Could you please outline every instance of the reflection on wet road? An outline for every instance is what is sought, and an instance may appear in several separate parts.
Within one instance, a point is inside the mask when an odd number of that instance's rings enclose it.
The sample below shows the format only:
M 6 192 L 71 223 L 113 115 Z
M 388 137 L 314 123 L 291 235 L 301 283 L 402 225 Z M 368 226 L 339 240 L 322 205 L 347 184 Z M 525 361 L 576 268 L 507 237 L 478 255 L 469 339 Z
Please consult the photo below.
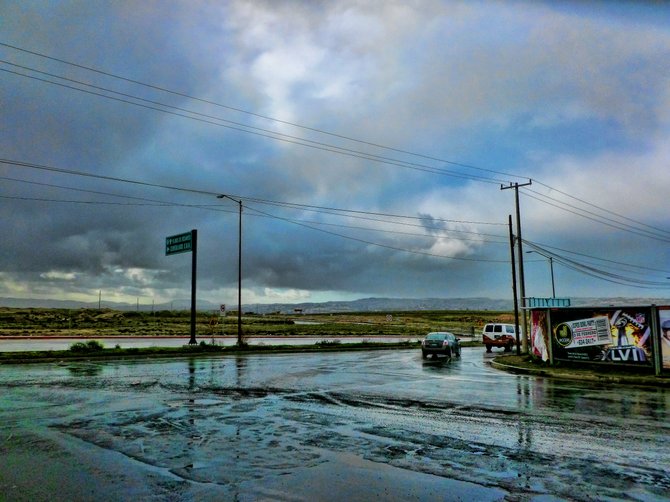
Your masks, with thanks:
M 159 361 L 107 362 L 0 367 L 0 452 L 10 461 L 0 468 L 0 493 L 10 493 L 9 500 L 65 500 L 73 498 L 167 500 L 442 500 L 667 500 L 670 489 L 670 393 L 666 390 L 566 382 L 509 374 L 490 369 L 482 349 L 463 349 L 463 359 L 422 361 L 419 350 L 235 356 Z

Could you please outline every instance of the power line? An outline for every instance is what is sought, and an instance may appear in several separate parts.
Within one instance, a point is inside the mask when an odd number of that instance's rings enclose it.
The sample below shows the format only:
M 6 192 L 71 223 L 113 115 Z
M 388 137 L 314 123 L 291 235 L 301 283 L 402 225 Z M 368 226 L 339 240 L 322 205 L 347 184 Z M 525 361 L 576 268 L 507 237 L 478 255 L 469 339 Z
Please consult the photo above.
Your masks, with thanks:
M 57 78 L 102 90 L 148 103 L 157 106 L 150 106 L 79 88 L 0 68 L 2 71 L 98 96 L 149 109 L 256 135 L 339 154 L 435 174 L 440 174 L 483 182 L 494 183 L 500 180 L 489 179 L 465 175 L 451 171 L 389 158 L 305 139 L 255 127 L 146 99 L 44 72 L 2 60 L 0 62 Z M 608 226 L 620 230 L 669 243 L 670 239 L 657 234 L 636 228 L 632 229 L 628 225 L 584 209 L 576 208 L 568 209 L 558 204 L 566 204 L 532 190 L 527 190 L 537 194 L 537 198 L 525 192 L 522 192 L 529 197 L 554 207 Z M 541 185 L 596 208 L 661 232 L 665 231 L 596 206 L 538 181 Z M 185 112 L 196 116 L 184 115 Z M 158 106 L 169 109 L 156 108 Z M 549 202 L 545 198 L 556 203 Z
M 124 206 L 152 206 L 165 207 L 173 205 L 171 204 L 150 203 L 130 202 L 125 203 L 121 202 L 97 201 L 55 199 L 35 197 L 13 196 L 0 195 L 0 198 L 11 200 L 18 200 L 40 202 L 65 203 L 76 204 L 99 205 Z
M 220 195 L 215 192 L 144 182 L 117 177 L 113 177 L 54 167 L 6 159 L 0 159 L 0 163 L 72 175 L 88 177 L 149 187 L 173 190 L 194 194 L 212 196 Z M 390 249 L 431 256 L 444 256 L 404 249 L 398 247 L 385 245 L 320 229 L 298 221 L 273 215 L 254 209 L 256 213 L 329 234 L 371 245 L 383 247 Z M 337 211 L 336 215 L 346 215 L 346 211 L 352 211 L 349 217 L 358 218 L 368 218 L 362 215 L 397 217 L 412 219 L 421 219 L 416 217 L 373 212 L 368 212 L 356 210 L 348 210 L 337 208 L 325 208 Z M 236 196 L 242 200 L 286 205 L 288 207 L 299 207 L 303 209 L 323 210 L 325 206 L 310 206 L 303 204 L 282 203 L 258 198 L 248 198 Z M 140 198 L 104 192 L 52 185 L 52 187 L 86 191 L 92 193 L 140 199 L 145 202 L 164 204 L 166 201 L 157 201 L 152 199 Z M 553 253 L 558 261 L 564 260 L 566 266 L 573 268 L 587 267 L 584 265 Z M 49 186 L 50 184 L 20 180 L 25 182 Z M 390 222 L 394 224 L 408 225 L 408 223 L 396 222 Z M 186 205 L 190 207 L 206 207 L 201 205 Z M 593 274 L 598 269 L 590 269 L 588 273 Z M 529 241 L 529 245 L 544 250 L 537 246 Z M 488 260 L 467 259 L 472 261 L 492 261 Z M 466 259 L 461 257 L 449 257 L 456 259 Z M 171 204 L 179 206 L 184 204 L 173 203 Z
M 0 59 L 0 62 L 74 83 L 139 101 L 141 103 L 96 92 L 2 68 L 0 71 L 96 96 L 196 121 L 229 129 L 328 152 L 419 171 L 488 183 L 498 183 L 503 180 L 459 173 L 449 170 L 435 167 L 391 158 L 307 139 L 240 123 L 163 103 L 116 91 L 91 84 L 51 74 L 5 61 Z
M 406 249 L 374 242 L 341 234 L 318 228 L 293 220 L 269 214 L 254 208 L 249 208 L 252 210 L 270 217 L 327 234 L 339 237 L 361 243 L 391 250 L 432 257 L 459 260 L 475 262 L 503 263 L 507 263 L 509 260 L 502 260 L 480 259 L 443 255 L 439 255 L 432 253 Z
M 363 211 L 311 205 L 273 201 L 264 199 L 249 197 L 245 197 L 245 200 L 258 203 L 301 209 L 319 210 L 332 211 L 326 214 L 334 214 L 342 212 L 357 214 L 362 214 L 374 216 L 381 216 L 413 220 L 425 220 L 421 217 L 367 211 Z M 467 224 L 505 226 L 505 223 L 461 220 L 437 218 L 430 218 L 434 221 L 441 222 Z
M 68 187 L 60 185 L 24 180 L 8 177 L 0 177 L 0 179 L 31 184 L 48 187 L 93 194 L 125 198 L 145 202 L 114 202 L 106 201 L 59 199 L 40 197 L 12 196 L 0 195 L 0 198 L 11 200 L 18 200 L 42 202 L 65 203 L 97 205 L 140 206 L 169 207 L 182 207 L 220 211 L 235 214 L 238 212 L 220 209 L 220 205 L 196 204 L 187 204 L 157 200 L 79 188 Z M 293 218 L 286 221 L 306 223 L 323 226 L 328 226 L 392 234 L 430 238 L 452 238 L 461 241 L 468 241 L 506 244 L 506 241 L 495 241 L 482 238 L 477 239 L 454 236 L 450 234 L 473 234 L 482 237 L 492 236 L 501 237 L 497 235 L 468 231 L 421 226 L 371 218 L 363 218 L 371 221 L 399 225 L 408 225 L 418 227 L 430 231 L 438 230 L 444 233 L 429 233 L 405 232 L 386 229 L 331 223 L 319 221 L 298 219 Z M 275 218 L 275 216 L 259 215 L 255 216 Z M 337 216 L 347 216 L 341 214 Z
M 483 182 L 495 183 L 499 180 L 463 174 L 435 167 L 390 158 L 288 135 L 216 117 L 127 94 L 9 62 L 4 60 L 3 63 L 53 77 L 155 105 L 151 106 L 106 95 L 4 69 L 5 72 L 29 78 L 137 106 L 196 120 L 278 140 L 340 154 L 436 174 L 448 175 Z M 155 90 L 271 121 L 349 141 L 395 152 L 466 168 L 505 176 L 522 177 L 517 175 L 434 157 L 371 142 L 259 114 L 213 101 L 200 98 L 152 84 L 144 82 L 26 49 L 0 42 L 1 46 L 89 71 Z M 622 231 L 666 242 L 670 242 L 665 236 L 637 228 L 633 229 L 628 225 L 584 209 L 575 208 L 567 209 L 556 204 L 565 204 L 550 197 L 533 191 L 538 197 L 528 196 L 546 204 Z M 536 180 L 538 184 L 589 206 L 623 219 L 665 234 L 670 234 L 666 230 L 652 226 L 595 205 Z M 219 122 L 197 118 L 199 116 L 214 120 Z M 599 219 L 589 218 L 588 213 Z M 169 110 L 177 110 L 184 113 L 177 113 Z
M 144 82 L 69 61 L 26 49 L 6 43 L 0 42 L 0 46 L 2 46 L 43 58 L 89 71 L 109 77 L 188 99 L 241 113 L 266 120 L 321 134 L 395 152 L 466 168 L 505 176 L 526 178 L 526 177 L 503 172 L 425 155 L 372 142 L 299 124 L 264 115 L 223 104 L 214 101 L 196 97 L 185 93 L 168 89 L 157 85 Z
M 534 244 L 526 243 L 532 248 L 547 257 L 550 257 L 555 261 L 566 267 L 587 275 L 611 282 L 636 287 L 670 289 L 670 284 L 667 280 L 657 281 L 644 279 L 639 276 L 633 277 L 626 276 L 619 273 L 613 273 L 566 257 L 555 253 Z
M 638 220 L 633 219 L 620 214 L 615 212 L 601 207 L 577 197 L 571 194 L 545 184 L 536 180 L 532 180 L 537 182 L 537 184 L 570 198 L 586 205 L 600 210 L 639 225 L 670 235 L 670 231 L 658 227 L 652 226 Z M 535 192 L 532 188 L 527 190 Z
M 431 235 L 401 232 L 312 221 L 308 222 L 280 217 L 251 208 L 247 208 L 256 213 L 251 216 L 259 216 L 282 221 L 325 233 L 331 235 L 369 245 L 407 253 L 439 258 L 494 263 L 506 263 L 508 260 L 495 260 L 444 255 L 413 250 L 362 239 L 316 228 L 310 225 L 324 225 L 337 227 L 358 229 L 393 234 L 399 234 L 433 238 L 437 237 L 450 238 L 446 235 Z M 670 284 L 665 282 L 644 280 L 637 276 L 633 278 L 627 277 L 620 274 L 613 274 L 591 266 L 571 260 L 525 241 L 527 245 L 552 257 L 555 261 L 571 269 L 589 276 L 610 282 L 645 289 L 670 288 Z M 171 206 L 186 207 L 219 211 L 233 214 L 236 211 L 215 208 L 208 205 L 197 205 L 163 202 L 144 202 L 135 202 L 127 203 L 117 202 L 70 200 L 0 195 L 1 199 L 95 205 L 132 206 L 149 206 L 166 207 Z M 503 241 L 495 241 L 477 240 L 481 242 L 508 244 Z M 473 239 L 457 238 L 461 241 L 476 241 Z M 613 262 L 632 267 L 636 266 L 619 262 Z
M 666 274 L 670 274 L 670 270 L 658 269 L 640 265 L 635 265 L 628 263 L 598 257 L 591 255 L 549 245 L 538 243 L 524 239 L 524 243 L 538 250 L 557 256 L 548 249 L 554 249 L 563 252 L 593 259 L 598 261 L 610 263 L 619 266 L 624 266 L 637 269 L 659 272 Z
M 567 205 L 540 193 L 529 190 L 525 190 L 521 193 L 527 197 L 537 200 L 551 206 L 567 212 L 601 224 L 619 230 L 640 236 L 664 242 L 670 242 L 670 234 L 666 237 L 662 235 L 637 228 L 597 214 L 590 211 L 570 206 L 570 208 L 563 207 L 558 204 Z M 548 202 L 542 199 L 548 199 L 557 203 Z M 538 196 L 532 195 L 527 192 L 533 192 Z
M 107 206 L 119 206 L 128 207 L 132 206 L 149 207 L 183 207 L 200 209 L 213 210 L 237 215 L 237 211 L 227 210 L 209 205 L 191 204 L 184 204 L 169 202 L 121 202 L 60 199 L 41 197 L 11 196 L 0 195 L 0 198 L 10 200 L 18 200 L 34 202 L 43 202 L 69 204 L 98 205 Z M 368 232 L 377 232 L 387 234 L 392 234 L 435 239 L 440 238 L 455 239 L 459 241 L 469 241 L 481 243 L 485 243 L 508 244 L 504 241 L 495 241 L 484 239 L 477 239 L 460 237 L 456 237 L 446 234 L 422 234 L 414 232 L 405 232 L 366 227 L 331 223 L 315 221 L 279 218 L 275 215 L 265 214 L 252 214 L 251 216 L 273 219 L 281 219 L 287 222 L 296 223 L 303 223 L 307 225 L 316 225 L 361 230 Z
M 540 197 L 537 197 L 526 192 L 522 191 L 521 193 L 525 196 L 561 210 L 601 224 L 621 231 L 659 241 L 664 242 L 670 242 L 670 237 L 665 237 L 632 227 L 623 223 L 616 222 L 613 220 L 591 213 L 595 216 L 591 216 L 581 213 L 587 211 L 577 208 L 568 209 L 559 205 L 560 203 L 555 204 L 542 199 L 541 197 L 552 199 L 548 197 L 538 194 Z
M 462 241 L 482 242 L 508 245 L 507 241 L 497 241 L 485 239 L 478 239 L 452 236 L 451 233 L 465 233 L 459 231 L 443 230 L 444 233 L 424 234 L 413 232 L 406 232 L 375 228 L 331 223 L 316 221 L 290 219 L 293 223 L 298 221 L 312 225 L 328 226 L 360 230 L 392 234 L 430 238 L 442 238 L 455 239 Z M 477 234 L 482 236 L 485 234 Z M 474 232 L 466 232 L 469 233 L 476 233 Z
M 3 176 L 0 176 L 0 179 L 39 186 L 73 191 L 98 195 L 102 195 L 130 199 L 152 203 L 168 205 L 176 205 L 176 203 L 164 201 L 158 201 L 146 198 L 100 191 L 81 188 L 71 187 L 55 184 L 15 178 Z
M 259 214 L 314 230 L 346 239 L 363 243 L 370 245 L 408 253 L 443 258 L 472 261 L 495 262 L 506 263 L 506 260 L 497 260 L 477 259 L 443 255 L 412 250 L 361 239 L 313 227 L 305 223 L 273 215 L 257 209 L 244 206 Z M 0 159 L 0 163 L 6 163 L 12 165 L 18 165 L 22 167 L 30 167 L 69 174 L 77 174 L 119 182 L 134 183 L 149 186 L 209 195 L 214 194 L 214 192 L 209 193 L 202 191 L 141 182 L 119 178 L 114 178 L 69 170 L 14 161 L 9 161 L 5 159 Z M 34 184 L 98 194 L 110 195 L 118 197 L 125 197 L 136 199 L 140 198 L 98 191 L 88 190 L 30 181 L 4 178 Z M 182 206 L 209 209 L 214 209 L 209 206 L 180 204 L 141 198 L 144 203 L 135 205 L 145 205 L 152 204 Z M 27 200 L 56 201 L 54 200 L 19 197 L 2 197 L 9 198 Z M 68 201 L 63 202 L 90 204 L 96 204 L 92 201 Z M 111 205 L 121 205 L 118 203 L 107 203 Z M 395 217 L 405 217 L 401 215 L 391 215 Z M 378 216 L 384 213 L 371 213 Z M 365 213 L 360 210 L 355 213 Z
M 187 207 L 205 209 L 212 209 L 220 207 L 219 205 L 193 204 L 187 204 L 164 201 L 100 191 L 71 187 L 49 183 L 39 182 L 1 176 L 0 179 L 51 188 L 55 188 L 93 194 L 132 199 L 145 202 L 125 205 L 171 206 Z M 452 234 L 471 234 L 483 237 L 491 237 L 500 238 L 504 236 L 473 231 L 450 229 L 367 217 L 359 215 L 364 211 L 357 210 L 352 212 L 360 214 L 343 214 L 346 209 L 339 209 L 340 212 L 330 212 L 314 209 L 310 209 L 307 205 L 301 204 L 301 210 L 337 216 L 389 224 L 422 228 L 428 231 L 440 231 Z M 367 227 L 344 225 L 315 221 L 298 220 L 312 224 L 338 226 L 348 228 L 399 234 L 429 237 L 444 237 L 451 238 L 451 235 L 441 234 L 423 234 L 397 231 Z M 91 201 L 81 201 L 54 199 L 3 196 L 2 198 L 66 203 L 71 202 L 80 203 L 121 205 L 123 204 Z M 461 237 L 455 237 L 461 240 L 467 240 L 493 242 L 497 243 L 506 241 L 492 241 L 484 239 L 468 239 Z M 264 201 L 262 199 L 240 197 L 244 200 Z M 416 218 L 402 215 L 391 215 L 400 218 Z M 369 214 L 384 215 L 384 213 L 373 212 Z M 286 207 L 293 208 L 293 204 L 287 203 Z M 448 220 L 434 219 L 434 221 L 456 221 Z M 229 212 L 237 214 L 234 210 Z M 281 203 L 276 203 L 281 207 Z
M 340 154 L 436 174 L 441 174 L 484 182 L 495 183 L 500 180 L 471 176 L 425 165 L 411 163 L 397 159 L 393 159 L 301 138 L 259 128 L 146 99 L 97 86 L 6 61 L 1 62 L 24 69 L 126 97 L 194 115 L 208 118 L 234 125 L 227 125 L 213 122 L 155 107 L 116 98 L 39 78 L 3 69 L 3 71 L 84 92 L 154 110 L 237 130 L 278 140 Z M 160 87 L 70 62 L 0 42 L 3 46 L 49 59 L 164 92 L 273 121 L 371 146 L 478 170 L 518 177 L 519 176 L 428 156 L 373 143 L 261 115 Z M 580 202 L 622 218 L 667 234 L 665 230 L 641 222 L 610 211 L 578 198 L 536 180 L 539 184 Z M 580 210 L 606 220 L 615 221 L 585 210 Z M 543 200 L 536 199 L 560 209 L 567 210 Z M 551 198 L 537 193 L 542 197 L 560 203 Z M 626 231 L 626 227 L 614 226 L 615 228 Z M 574 212 L 574 214 L 587 218 L 584 214 Z
M 109 176 L 39 164 L 32 163 L 10 159 L 0 158 L 0 163 L 10 165 L 70 175 L 86 177 L 109 181 L 125 183 L 148 187 L 165 189 L 200 195 L 216 196 L 222 192 L 218 192 L 167 185 L 147 182 L 118 177 Z M 317 206 L 268 200 L 255 197 L 248 197 L 237 195 L 232 195 L 236 198 L 246 201 L 279 205 L 299 207 L 303 209 L 325 210 L 326 209 L 340 213 L 348 213 L 354 216 L 361 215 L 382 216 L 394 218 L 399 218 L 411 220 L 422 220 L 423 218 L 414 216 L 393 214 L 340 208 L 329 208 L 322 206 Z M 466 223 L 466 222 L 457 220 L 439 219 L 435 218 L 433 221 Z M 502 225 L 495 222 L 467 222 L 467 223 L 489 225 Z
M 340 211 L 347 211 L 341 210 L 333 212 L 325 210 L 313 209 L 305 207 L 300 207 L 302 211 L 312 212 L 340 217 L 345 217 L 351 219 L 356 219 L 400 226 L 419 228 L 429 231 L 447 231 L 451 233 L 468 234 L 472 234 L 485 237 L 504 238 L 503 235 L 464 230 L 448 229 L 441 227 L 430 226 L 425 224 L 417 224 L 369 217 L 358 214 L 344 214 Z M 294 205 L 290 204 L 287 205 L 277 204 L 281 207 L 285 207 L 291 209 L 295 209 Z M 451 222 L 456 220 L 435 219 L 432 221 L 446 221 Z M 404 217 L 407 218 L 412 218 L 421 220 L 421 218 L 413 217 Z M 312 222 L 319 225 L 322 222 Z M 388 216 L 398 217 L 398 215 L 390 215 Z M 383 213 L 370 213 L 373 214 L 385 214 Z M 267 203 L 271 206 L 276 204 Z M 368 228 L 366 227 L 357 227 L 360 228 Z M 355 212 L 360 214 L 360 211 Z

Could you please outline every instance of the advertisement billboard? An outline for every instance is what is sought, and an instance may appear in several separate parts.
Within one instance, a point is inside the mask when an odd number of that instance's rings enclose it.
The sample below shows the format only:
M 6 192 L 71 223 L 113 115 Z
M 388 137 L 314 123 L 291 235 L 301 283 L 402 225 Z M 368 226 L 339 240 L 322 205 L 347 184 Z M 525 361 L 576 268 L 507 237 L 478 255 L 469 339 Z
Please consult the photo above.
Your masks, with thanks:
M 531 347 L 531 353 L 535 356 L 540 358 L 545 362 L 550 359 L 548 350 L 549 344 L 549 330 L 547 322 L 547 310 L 533 310 L 531 313 L 531 335 L 530 339 Z
M 660 345 L 662 365 L 664 371 L 670 371 L 670 307 L 664 307 L 658 309 L 659 315 Z
M 651 326 L 651 309 L 647 307 L 626 307 L 622 308 L 605 308 L 559 309 L 551 312 L 551 344 L 554 360 L 591 361 L 607 362 L 614 364 L 625 364 L 653 366 Z M 667 316 L 670 320 L 670 310 Z

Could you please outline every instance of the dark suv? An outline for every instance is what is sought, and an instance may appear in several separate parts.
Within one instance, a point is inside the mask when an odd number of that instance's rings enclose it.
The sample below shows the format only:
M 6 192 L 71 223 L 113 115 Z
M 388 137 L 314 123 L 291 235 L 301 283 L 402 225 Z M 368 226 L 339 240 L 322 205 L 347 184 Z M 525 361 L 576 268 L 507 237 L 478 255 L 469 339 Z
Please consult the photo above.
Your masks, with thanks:
M 460 357 L 460 349 L 461 351 L 459 340 L 453 333 L 447 332 L 430 332 L 421 343 L 422 356 L 425 360 L 430 354 L 437 356 L 438 354 L 447 356 L 448 357 Z

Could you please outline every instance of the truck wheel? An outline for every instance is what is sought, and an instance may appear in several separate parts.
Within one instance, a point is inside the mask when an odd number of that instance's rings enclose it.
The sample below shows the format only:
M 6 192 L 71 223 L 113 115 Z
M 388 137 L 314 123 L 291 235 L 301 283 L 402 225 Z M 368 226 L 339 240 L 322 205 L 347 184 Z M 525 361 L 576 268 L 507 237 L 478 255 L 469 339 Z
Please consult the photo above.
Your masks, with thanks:
M 512 350 L 513 345 L 511 342 L 507 344 L 504 349 L 505 352 L 511 352 Z
M 492 346 L 487 344 L 486 347 L 486 352 L 488 353 L 492 352 L 491 347 Z
M 425 351 L 422 351 L 422 358 L 425 359 L 427 358 L 427 355 Z

